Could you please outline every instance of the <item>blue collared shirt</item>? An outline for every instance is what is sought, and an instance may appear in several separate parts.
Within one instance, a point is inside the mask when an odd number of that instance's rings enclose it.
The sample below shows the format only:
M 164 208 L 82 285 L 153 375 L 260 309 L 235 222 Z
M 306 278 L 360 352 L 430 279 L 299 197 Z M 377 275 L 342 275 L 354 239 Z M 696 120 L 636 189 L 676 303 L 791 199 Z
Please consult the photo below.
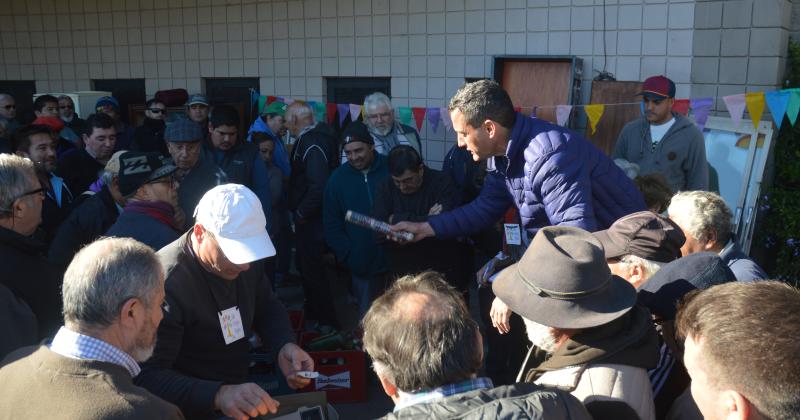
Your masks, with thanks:
M 405 393 L 399 390 L 399 400 L 396 404 L 394 410 L 395 412 L 412 405 L 423 403 L 428 403 L 443 398 L 460 393 L 489 388 L 493 388 L 493 384 L 489 378 L 479 377 L 453 384 L 444 385 L 430 390 L 422 391 L 418 393 Z
M 63 356 L 75 359 L 86 360 L 94 360 L 116 364 L 121 366 L 128 370 L 132 377 L 136 377 L 140 373 L 141 369 L 138 364 L 130 355 L 114 346 L 102 340 L 72 331 L 66 327 L 62 326 L 58 332 L 50 345 L 50 350 Z

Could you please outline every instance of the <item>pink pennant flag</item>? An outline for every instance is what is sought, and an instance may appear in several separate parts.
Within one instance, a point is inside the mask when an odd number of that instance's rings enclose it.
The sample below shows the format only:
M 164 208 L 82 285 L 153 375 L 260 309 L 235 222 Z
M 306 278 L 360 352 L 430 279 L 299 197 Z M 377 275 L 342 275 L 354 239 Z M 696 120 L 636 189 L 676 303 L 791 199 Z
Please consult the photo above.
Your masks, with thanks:
M 361 111 L 361 105 L 357 104 L 350 104 L 349 106 L 351 118 L 351 121 L 355 121 L 359 118 Z
M 722 97 L 730 114 L 731 118 L 734 123 L 735 127 L 739 127 L 746 106 L 745 95 L 744 93 Z
M 452 122 L 447 108 L 440 108 L 440 113 L 442 122 L 447 130 L 453 129 L 452 128 Z
M 434 133 L 438 128 L 438 126 L 441 120 L 440 109 L 438 108 L 427 108 L 427 117 L 430 127 Z
M 558 105 L 556 108 L 556 112 L 557 124 L 561 126 L 565 126 L 568 120 L 572 110 L 572 106 L 568 105 Z
M 336 104 L 337 108 L 339 121 L 339 126 L 342 127 L 345 119 L 349 114 L 350 109 L 348 104 Z

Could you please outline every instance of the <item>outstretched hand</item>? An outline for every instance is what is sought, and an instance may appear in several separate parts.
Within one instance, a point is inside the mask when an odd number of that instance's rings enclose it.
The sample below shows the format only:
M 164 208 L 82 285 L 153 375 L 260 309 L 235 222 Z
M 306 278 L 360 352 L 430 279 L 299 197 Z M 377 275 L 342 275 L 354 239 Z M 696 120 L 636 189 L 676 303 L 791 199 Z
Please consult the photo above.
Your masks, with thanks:
M 387 238 L 396 242 L 403 243 L 411 243 L 419 241 L 425 238 L 435 236 L 435 233 L 429 223 L 425 222 L 400 222 L 389 227 L 394 232 L 408 232 L 414 235 L 410 241 L 405 241 L 394 236 L 390 235 Z

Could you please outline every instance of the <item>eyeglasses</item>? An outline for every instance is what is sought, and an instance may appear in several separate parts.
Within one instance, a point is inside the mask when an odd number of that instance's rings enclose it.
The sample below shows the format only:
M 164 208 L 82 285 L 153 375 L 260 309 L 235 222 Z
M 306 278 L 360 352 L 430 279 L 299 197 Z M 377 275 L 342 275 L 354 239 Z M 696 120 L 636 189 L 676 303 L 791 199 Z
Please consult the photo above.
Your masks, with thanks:
M 160 108 L 148 108 L 147 110 L 155 114 L 159 114 L 163 112 L 165 112 L 165 110 Z

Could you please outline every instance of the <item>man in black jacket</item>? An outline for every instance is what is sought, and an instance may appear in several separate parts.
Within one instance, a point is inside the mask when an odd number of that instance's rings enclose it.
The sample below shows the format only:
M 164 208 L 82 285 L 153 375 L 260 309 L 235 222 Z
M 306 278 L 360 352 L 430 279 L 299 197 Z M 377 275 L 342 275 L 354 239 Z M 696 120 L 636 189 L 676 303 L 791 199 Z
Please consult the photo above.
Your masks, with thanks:
M 373 361 L 373 367 L 386 393 L 395 403 L 394 412 L 387 415 L 386 419 L 443 418 L 457 419 L 508 419 L 535 418 L 580 420 L 591 418 L 577 399 L 565 392 L 555 389 L 548 390 L 534 384 L 516 384 L 494 388 L 490 379 L 476 376 L 482 364 L 483 347 L 478 325 L 473 321 L 465 304 L 456 290 L 451 287 L 435 272 L 424 273 L 398 279 L 390 289 L 373 303 L 364 320 L 364 346 Z
M 205 131 L 196 123 L 188 119 L 179 119 L 168 126 L 164 135 L 169 153 L 172 158 L 177 169 L 174 175 L 179 184 L 178 191 L 178 206 L 183 214 L 186 230 L 195 223 L 193 215 L 196 206 L 204 194 L 214 187 L 228 181 L 225 172 L 210 159 L 201 156 L 202 140 L 205 136 Z
M 215 163 L 225 172 L 228 182 L 244 185 L 254 192 L 260 201 L 267 221 L 267 229 L 271 230 L 271 196 L 269 186 L 269 176 L 256 145 L 238 140 L 239 114 L 233 107 L 225 105 L 215 106 L 209 118 L 208 140 L 204 145 L 204 157 Z
M 41 220 L 41 213 L 44 191 L 36 175 L 33 163 L 17 155 L 0 154 L 0 265 L 3 271 L 0 281 L 15 297 L 29 306 L 36 318 L 38 333 L 22 330 L 12 331 L 12 336 L 3 338 L 22 345 L 35 344 L 35 342 L 23 342 L 27 339 L 41 339 L 55 333 L 60 323 L 60 292 L 62 271 L 47 263 L 43 256 L 46 245 L 32 237 Z M 3 319 L 3 330 L 7 329 L 9 320 Z M 31 320 L 29 312 L 24 318 Z M 17 328 L 21 328 L 27 324 L 21 323 Z
M 123 208 L 125 201 L 119 190 L 118 175 L 120 165 L 119 156 L 125 152 L 121 151 L 114 154 L 106 165 L 101 178 L 103 184 L 99 192 L 95 193 L 87 192 L 76 198 L 76 202 L 84 199 L 74 209 L 58 229 L 49 249 L 48 258 L 51 262 L 65 269 L 78 251 L 85 245 L 95 240 L 108 230 L 117 219 Z
M 168 155 L 167 147 L 164 138 L 166 125 L 165 121 L 166 113 L 166 105 L 158 100 L 154 98 L 146 101 L 145 117 L 143 124 L 135 129 L 131 146 L 131 151 L 152 152 L 157 152 L 164 156 Z
M 311 381 L 297 376 L 298 371 L 315 369 L 311 357 L 295 344 L 286 309 L 272 293 L 264 273 L 264 259 L 274 255 L 275 251 L 265 229 L 265 220 L 259 201 L 251 190 L 239 184 L 226 184 L 214 188 L 204 195 L 197 207 L 196 223 L 190 231 L 158 252 L 166 273 L 166 293 L 164 318 L 159 327 L 156 347 L 153 356 L 143 367 L 143 371 L 136 379 L 137 384 L 181 408 L 186 418 L 199 419 L 227 417 L 240 418 L 254 417 L 276 411 L 277 403 L 258 385 L 247 382 L 250 331 L 255 331 L 277 355 L 277 362 L 291 388 L 300 388 Z
M 77 195 L 89 189 L 90 185 L 96 181 L 115 149 L 117 134 L 113 119 L 105 113 L 97 113 L 87 117 L 87 132 L 82 135 L 85 148 L 77 149 L 64 155 L 58 163 L 56 173 L 63 178 L 72 192 Z
M 373 211 L 374 217 L 392 224 L 403 221 L 424 222 L 429 216 L 450 210 L 457 205 L 454 185 L 449 176 L 426 166 L 414 148 L 407 145 L 398 145 L 389 152 L 388 162 L 390 177 L 382 181 L 376 189 Z M 466 294 L 474 270 L 469 262 L 471 257 L 471 249 L 469 245 L 457 239 L 426 238 L 416 243 L 400 245 L 393 242 L 384 242 L 390 272 L 396 277 L 428 270 L 432 270 L 443 273 L 448 282 L 457 289 Z
M 322 257 L 325 252 L 325 244 L 323 234 L 322 209 L 324 190 L 329 176 L 338 164 L 337 151 L 338 142 L 332 129 L 325 124 L 314 121 L 314 112 L 309 105 L 303 102 L 295 102 L 287 107 L 285 115 L 287 128 L 292 136 L 297 139 L 290 155 L 290 162 L 292 166 L 288 192 L 289 208 L 295 225 L 296 239 L 297 263 L 303 279 L 303 285 L 306 302 L 305 311 L 307 319 L 318 320 L 320 324 L 338 327 L 337 317 L 330 296 L 330 287 L 326 278 Z

